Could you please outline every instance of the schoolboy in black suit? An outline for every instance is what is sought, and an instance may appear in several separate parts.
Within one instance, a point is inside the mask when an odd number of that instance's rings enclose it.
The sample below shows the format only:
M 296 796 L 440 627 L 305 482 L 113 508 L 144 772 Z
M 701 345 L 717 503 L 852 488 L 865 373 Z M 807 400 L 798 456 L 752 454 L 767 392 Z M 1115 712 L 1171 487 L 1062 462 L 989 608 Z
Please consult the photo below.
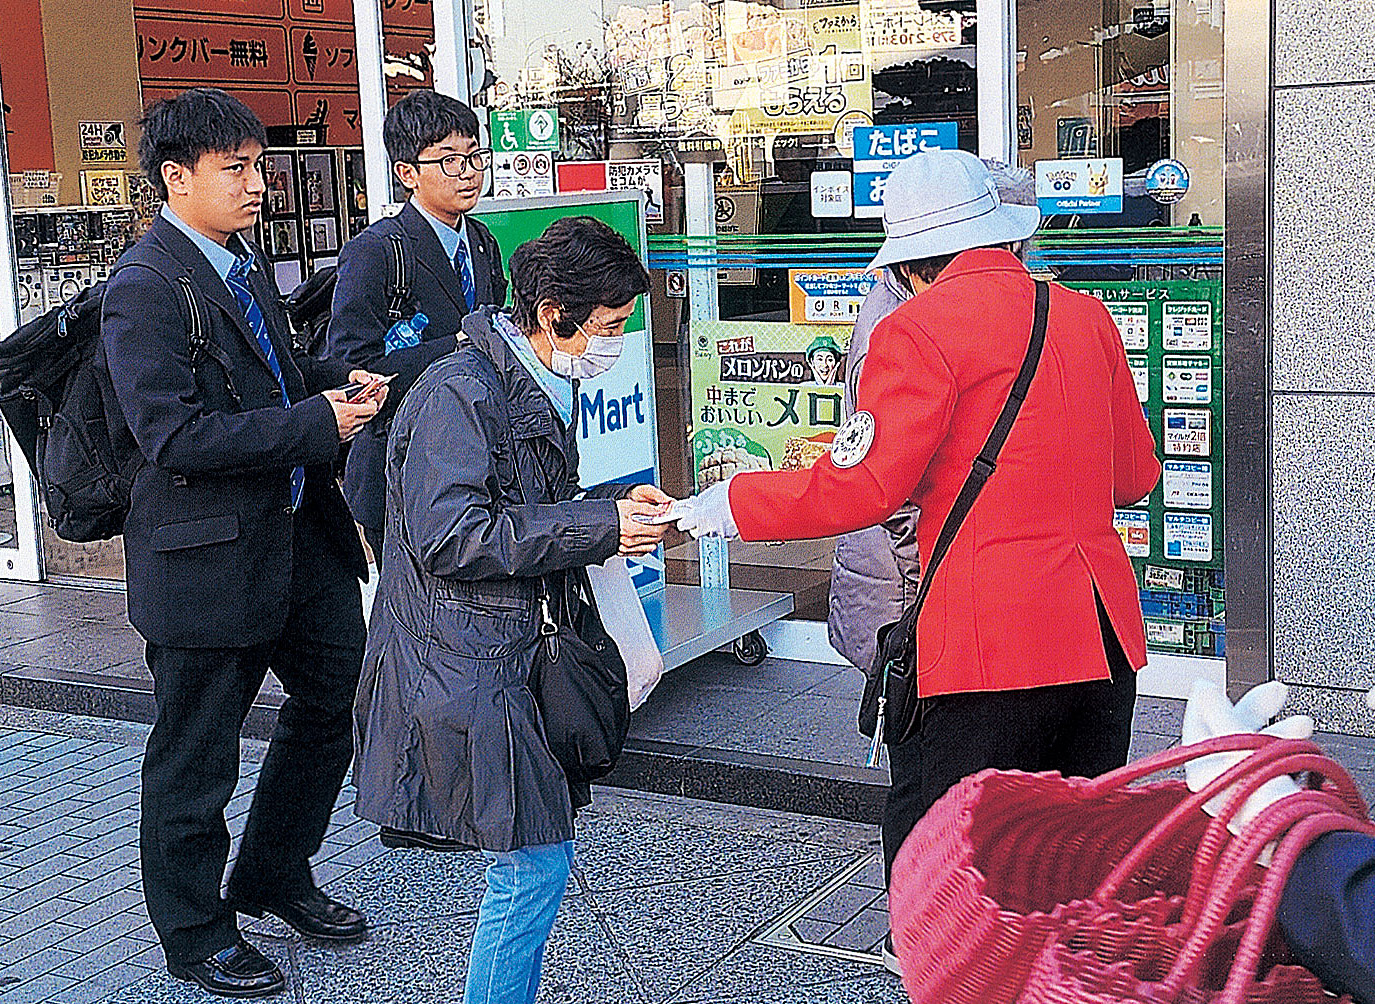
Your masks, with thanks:
M 224 996 L 263 996 L 284 988 L 281 971 L 241 938 L 234 912 L 273 913 L 308 936 L 344 942 L 366 934 L 364 917 L 316 889 L 308 859 L 318 851 L 352 754 L 350 712 L 365 635 L 358 578 L 367 572 L 357 534 L 332 472 L 338 449 L 377 413 L 385 389 L 354 405 L 335 387 L 370 376 L 361 369 L 292 355 L 286 322 L 260 253 L 240 235 L 257 217 L 264 189 L 259 163 L 267 140 L 261 121 L 224 91 L 199 88 L 157 103 L 144 117 L 140 164 L 167 205 L 146 236 L 118 261 L 103 300 L 102 344 L 121 414 L 145 460 L 134 481 L 124 535 L 129 618 L 144 639 L 158 709 L 143 761 L 140 842 L 145 899 L 171 974 Z M 219 894 L 230 843 L 223 813 L 239 779 L 239 729 L 270 666 L 288 692 L 259 778 L 226 900 Z M 192 359 L 183 280 L 187 278 L 210 345 Z
M 390 413 L 429 364 L 454 349 L 462 318 L 479 306 L 505 304 L 507 285 L 499 247 L 487 228 L 469 216 L 483 189 L 492 151 L 480 148 L 478 119 L 467 105 L 431 90 L 414 90 L 389 110 L 384 123 L 384 141 L 397 178 L 412 193 L 399 215 L 373 223 L 341 250 L 327 339 L 327 355 L 375 372 L 396 375 L 389 388 L 390 407 L 352 443 L 346 466 L 343 490 L 380 567 L 384 557 L 385 449 Z M 393 235 L 402 238 L 409 287 L 404 319 L 423 312 L 430 321 L 419 344 L 387 351 L 386 336 L 395 321 L 388 311 L 394 272 Z

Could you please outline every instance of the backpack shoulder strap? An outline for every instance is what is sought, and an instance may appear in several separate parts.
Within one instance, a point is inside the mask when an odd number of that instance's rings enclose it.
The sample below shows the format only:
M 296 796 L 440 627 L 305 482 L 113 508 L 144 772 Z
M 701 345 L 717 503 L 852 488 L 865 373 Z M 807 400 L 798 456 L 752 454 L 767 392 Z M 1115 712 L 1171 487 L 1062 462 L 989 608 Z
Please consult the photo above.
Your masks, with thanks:
M 119 269 L 136 266 L 146 268 L 159 274 L 171 284 L 179 295 L 179 311 L 183 311 L 187 325 L 189 356 L 193 370 L 197 368 L 205 356 L 212 358 L 223 372 L 228 391 L 236 404 L 241 404 L 241 398 L 232 379 L 232 362 L 225 350 L 209 336 L 208 313 L 201 295 L 187 270 L 169 254 L 153 246 L 143 248 L 155 261 L 132 259 L 122 264 Z
M 387 283 L 388 313 L 389 320 L 395 322 L 401 320 L 410 294 L 409 255 L 405 240 L 401 233 L 393 232 L 387 235 L 388 243 L 391 254 L 391 269 Z

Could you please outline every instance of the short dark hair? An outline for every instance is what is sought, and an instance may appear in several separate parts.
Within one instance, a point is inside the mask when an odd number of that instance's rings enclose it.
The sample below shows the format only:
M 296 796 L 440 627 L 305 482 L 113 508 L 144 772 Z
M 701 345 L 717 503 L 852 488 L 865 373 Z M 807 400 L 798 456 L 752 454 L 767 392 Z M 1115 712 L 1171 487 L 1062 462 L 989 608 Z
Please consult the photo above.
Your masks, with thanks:
M 479 125 L 476 115 L 469 106 L 449 96 L 427 89 L 412 90 L 389 110 L 384 120 L 383 139 L 391 163 L 415 163 L 422 151 L 456 133 L 475 140 L 479 138 Z
M 238 99 L 218 88 L 193 88 L 171 98 L 162 99 L 147 109 L 140 122 L 141 132 L 138 149 L 139 165 L 161 199 L 167 201 L 168 193 L 161 174 L 162 165 L 168 161 L 193 169 L 204 153 L 234 153 L 251 140 L 265 148 L 267 143 L 266 131 L 260 119 Z
M 555 221 L 540 236 L 519 246 L 509 259 L 514 321 L 527 334 L 538 326 L 537 311 L 540 304 L 550 300 L 560 306 L 560 316 L 553 329 L 559 338 L 570 338 L 597 306 L 619 308 L 649 290 L 649 276 L 629 242 L 604 223 L 590 216 L 574 216 Z
M 907 271 L 913 273 L 923 282 L 927 284 L 934 283 L 941 273 L 964 251 L 957 252 L 896 263 L 894 267 L 895 274 L 899 267 L 905 267 Z M 1012 242 L 986 246 L 993 249 L 1010 250 L 1014 247 Z M 903 277 L 898 273 L 897 278 L 903 282 Z

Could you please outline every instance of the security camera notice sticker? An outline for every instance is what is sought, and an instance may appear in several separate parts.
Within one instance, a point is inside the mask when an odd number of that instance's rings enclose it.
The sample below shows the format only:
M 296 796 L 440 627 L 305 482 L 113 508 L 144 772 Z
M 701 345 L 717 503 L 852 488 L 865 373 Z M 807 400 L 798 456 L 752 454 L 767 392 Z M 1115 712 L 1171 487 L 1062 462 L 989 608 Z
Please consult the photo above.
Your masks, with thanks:
M 1166 460 L 1163 465 L 1164 503 L 1167 508 L 1212 509 L 1212 466 L 1210 462 Z
M 1162 346 L 1165 351 L 1209 351 L 1212 347 L 1213 318 L 1211 302 L 1167 302 L 1163 304 Z
M 1212 402 L 1212 360 L 1206 357 L 1164 356 L 1163 361 L 1163 399 L 1166 404 L 1181 403 L 1206 405 Z
M 1128 363 L 1132 376 L 1139 402 L 1145 404 L 1149 398 L 1149 360 L 1145 357 L 1128 357 Z
M 1206 457 L 1211 455 L 1211 413 L 1205 410 L 1183 409 L 1163 409 L 1163 453 L 1168 456 L 1195 456 Z
M 1211 514 L 1168 513 L 1164 513 L 1164 557 L 1186 561 L 1207 562 L 1213 559 L 1213 522 Z
M 1116 510 L 1114 516 L 1114 526 L 1121 538 L 1128 555 L 1132 557 L 1150 557 L 1150 514 L 1146 512 Z
M 1106 308 L 1118 328 L 1124 347 L 1128 351 L 1147 351 L 1149 342 L 1148 304 L 1142 302 L 1106 303 Z

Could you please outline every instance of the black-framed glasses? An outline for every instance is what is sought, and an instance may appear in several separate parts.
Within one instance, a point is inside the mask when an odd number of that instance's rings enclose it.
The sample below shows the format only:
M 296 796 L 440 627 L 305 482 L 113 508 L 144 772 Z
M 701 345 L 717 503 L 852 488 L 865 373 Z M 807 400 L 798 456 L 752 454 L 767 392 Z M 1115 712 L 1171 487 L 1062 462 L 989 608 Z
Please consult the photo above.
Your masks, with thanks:
M 445 175 L 451 177 L 459 177 L 464 174 L 470 165 L 475 172 L 483 172 L 490 166 L 493 154 L 492 149 L 480 149 L 467 153 L 452 153 L 440 158 L 413 161 L 415 165 L 438 164 Z

